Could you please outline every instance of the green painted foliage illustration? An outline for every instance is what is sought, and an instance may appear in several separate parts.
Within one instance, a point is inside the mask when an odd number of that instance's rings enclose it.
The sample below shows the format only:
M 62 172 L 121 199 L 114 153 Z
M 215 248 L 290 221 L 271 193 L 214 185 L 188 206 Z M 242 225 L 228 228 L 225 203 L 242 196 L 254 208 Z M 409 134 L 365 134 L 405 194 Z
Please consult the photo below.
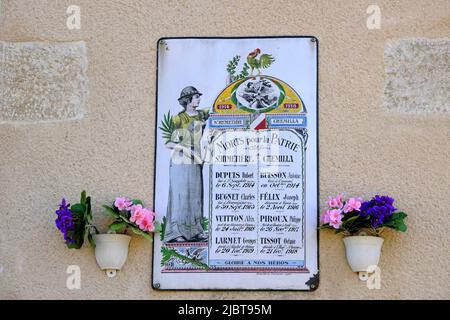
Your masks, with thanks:
M 183 255 L 179 253 L 176 250 L 163 246 L 161 248 L 162 257 L 161 262 L 161 266 L 163 267 L 169 262 L 171 258 L 175 258 L 187 263 L 193 264 L 206 270 L 209 270 L 209 266 L 206 264 L 196 259 L 191 258 Z
M 175 127 L 172 116 L 170 114 L 170 110 L 168 113 L 163 116 L 163 120 L 161 121 L 161 125 L 159 128 L 162 132 L 162 136 L 165 141 L 166 144 L 170 142 L 171 142 L 172 137 L 174 130 L 175 132 Z
M 241 72 L 238 74 L 236 74 L 236 70 L 238 66 L 241 57 L 239 55 L 235 55 L 228 63 L 226 69 L 230 76 L 232 82 L 236 81 L 237 80 L 243 79 L 249 76 L 249 65 L 245 62 L 243 65 Z

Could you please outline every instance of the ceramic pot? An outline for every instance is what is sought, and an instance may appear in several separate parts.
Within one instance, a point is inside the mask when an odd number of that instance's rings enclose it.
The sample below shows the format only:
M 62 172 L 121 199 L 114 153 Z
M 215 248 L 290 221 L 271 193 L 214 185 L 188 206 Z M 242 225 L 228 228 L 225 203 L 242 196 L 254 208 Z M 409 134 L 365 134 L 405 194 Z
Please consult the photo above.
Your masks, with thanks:
M 121 269 L 126 261 L 128 254 L 128 249 L 131 238 L 130 236 L 122 234 L 97 234 L 93 236 L 96 245 L 95 250 L 95 254 L 96 260 L 100 268 L 106 272 L 109 277 L 113 277 L 116 275 L 116 271 Z
M 373 265 L 377 266 L 380 258 L 382 245 L 385 239 L 379 237 L 369 236 L 351 236 L 343 238 L 346 250 L 346 257 L 352 271 L 357 272 L 367 272 L 369 267 L 369 266 Z

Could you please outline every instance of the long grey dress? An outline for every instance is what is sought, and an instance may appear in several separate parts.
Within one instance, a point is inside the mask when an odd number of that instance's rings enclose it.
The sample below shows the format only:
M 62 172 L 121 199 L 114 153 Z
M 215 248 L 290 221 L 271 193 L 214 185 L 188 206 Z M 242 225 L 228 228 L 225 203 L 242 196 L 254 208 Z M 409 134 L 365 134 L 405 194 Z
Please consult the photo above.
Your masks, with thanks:
M 169 171 L 169 193 L 166 217 L 167 221 L 164 237 L 164 243 L 182 236 L 189 242 L 196 236 L 203 233 L 202 223 L 203 215 L 203 192 L 202 169 L 202 164 L 191 161 L 191 164 L 179 163 L 171 159 Z M 193 138 L 193 121 L 204 121 L 208 116 L 207 111 L 200 110 L 198 115 L 194 116 L 190 116 L 183 112 L 173 117 L 173 121 L 177 129 L 187 129 L 191 134 Z M 186 141 L 189 139 L 184 139 L 182 145 L 191 150 L 194 146 L 194 141 Z

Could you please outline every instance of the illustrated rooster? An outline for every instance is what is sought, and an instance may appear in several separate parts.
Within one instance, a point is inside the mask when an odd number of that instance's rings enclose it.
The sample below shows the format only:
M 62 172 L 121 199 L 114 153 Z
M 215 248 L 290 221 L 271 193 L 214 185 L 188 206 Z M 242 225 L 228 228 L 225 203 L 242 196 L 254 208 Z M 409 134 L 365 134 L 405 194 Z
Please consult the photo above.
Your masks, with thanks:
M 253 76 L 253 70 L 256 69 L 258 70 L 258 75 L 262 74 L 261 73 L 261 69 L 265 69 L 269 67 L 275 60 L 273 56 L 269 54 L 264 54 L 260 55 L 259 59 L 257 58 L 261 51 L 258 47 L 256 49 L 248 54 L 247 58 L 247 62 L 251 69 L 250 76 Z

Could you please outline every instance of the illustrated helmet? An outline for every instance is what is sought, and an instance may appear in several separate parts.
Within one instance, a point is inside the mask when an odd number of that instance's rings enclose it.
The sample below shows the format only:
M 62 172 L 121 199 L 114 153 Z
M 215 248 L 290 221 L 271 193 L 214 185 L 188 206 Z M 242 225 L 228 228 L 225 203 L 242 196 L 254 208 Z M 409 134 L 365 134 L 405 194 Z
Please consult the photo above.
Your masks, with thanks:
M 197 94 L 201 96 L 202 95 L 195 87 L 191 86 L 186 86 L 188 87 L 183 88 L 178 99 L 179 101 L 184 98 L 193 96 L 193 95 Z

